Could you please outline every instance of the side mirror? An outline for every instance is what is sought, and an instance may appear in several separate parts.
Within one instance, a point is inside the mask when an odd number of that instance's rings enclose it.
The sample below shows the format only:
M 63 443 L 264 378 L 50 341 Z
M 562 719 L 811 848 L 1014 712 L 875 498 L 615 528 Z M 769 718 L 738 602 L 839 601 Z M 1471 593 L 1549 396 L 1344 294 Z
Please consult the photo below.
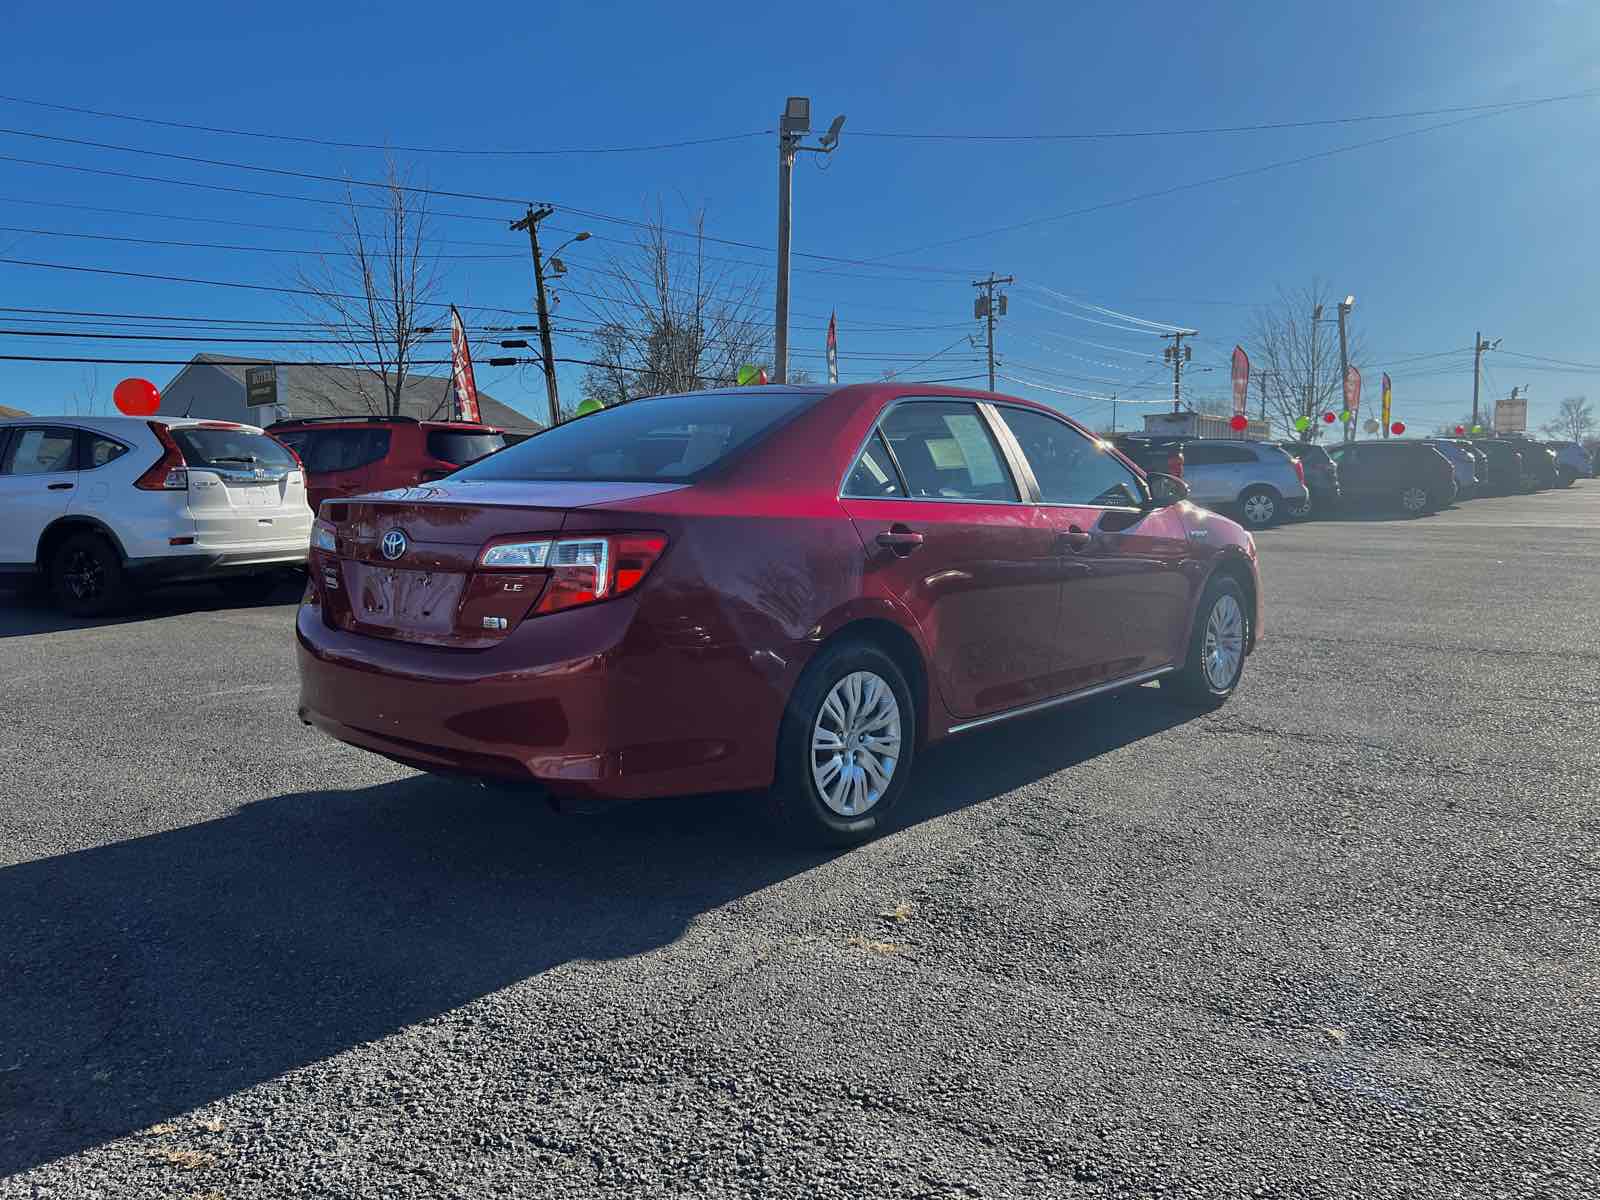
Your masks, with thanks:
M 1152 473 L 1147 476 L 1150 495 L 1150 508 L 1154 509 L 1167 507 L 1189 498 L 1191 491 L 1184 479 L 1161 473 Z

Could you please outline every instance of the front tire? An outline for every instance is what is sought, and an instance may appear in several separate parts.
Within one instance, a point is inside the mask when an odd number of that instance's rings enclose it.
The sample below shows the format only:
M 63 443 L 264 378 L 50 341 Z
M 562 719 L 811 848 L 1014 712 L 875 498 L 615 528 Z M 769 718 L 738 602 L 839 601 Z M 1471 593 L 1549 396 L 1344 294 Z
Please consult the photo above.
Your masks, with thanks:
M 1162 689 L 1173 693 L 1180 702 L 1203 708 L 1216 708 L 1226 702 L 1236 689 L 1242 675 L 1249 638 L 1251 618 L 1244 591 L 1237 581 L 1228 576 L 1215 576 L 1208 584 L 1199 604 L 1185 664 L 1177 673 L 1162 677 Z
M 876 836 L 909 783 L 918 733 L 915 704 L 904 674 L 892 657 L 873 644 L 850 641 L 824 648 L 802 674 L 786 709 L 779 735 L 776 777 L 771 797 L 774 820 L 786 838 L 808 845 L 851 846 Z
M 56 550 L 51 559 L 48 575 L 51 594 L 57 606 L 68 615 L 85 618 L 108 616 L 121 611 L 128 603 L 130 591 L 118 552 L 106 539 L 94 533 L 77 533 L 66 539 Z
M 1271 488 L 1259 486 L 1248 489 L 1240 496 L 1239 505 L 1243 525 L 1252 530 L 1265 529 L 1277 523 L 1283 512 L 1283 502 L 1281 496 Z

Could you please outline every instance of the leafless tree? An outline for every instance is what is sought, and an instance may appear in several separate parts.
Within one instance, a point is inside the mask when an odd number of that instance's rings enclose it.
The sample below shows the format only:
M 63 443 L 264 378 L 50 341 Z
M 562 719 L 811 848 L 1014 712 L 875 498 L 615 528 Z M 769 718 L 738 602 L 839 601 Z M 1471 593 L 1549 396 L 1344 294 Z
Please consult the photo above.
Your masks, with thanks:
M 336 412 L 399 415 L 417 347 L 430 330 L 429 312 L 436 308 L 441 284 L 437 256 L 425 251 L 430 236 L 426 194 L 409 190 L 407 176 L 391 160 L 386 171 L 381 211 L 375 213 L 356 199 L 354 189 L 348 189 L 339 236 L 340 251 L 321 258 L 315 266 L 299 273 L 299 286 L 310 292 L 300 307 L 336 344 L 335 355 L 359 370 L 348 388 L 330 381 L 324 397 Z
M 587 280 L 594 297 L 580 301 L 598 323 L 588 342 L 592 365 L 582 379 L 582 395 L 610 404 L 632 397 L 683 392 L 734 383 L 741 366 L 769 361 L 771 336 L 769 309 L 761 300 L 760 279 L 752 272 L 714 266 L 705 256 L 704 211 L 693 214 L 691 234 L 671 233 L 659 204 L 655 216 L 646 221 L 634 244 Z
M 1596 423 L 1593 409 L 1585 396 L 1574 396 L 1563 399 L 1556 419 L 1542 427 L 1544 433 L 1552 438 L 1582 443 L 1593 431 Z
M 1247 350 L 1252 359 L 1252 373 L 1264 381 L 1268 414 L 1282 430 L 1294 431 L 1296 420 L 1304 416 L 1312 422 L 1300 437 L 1309 442 L 1321 427 L 1320 414 L 1343 406 L 1336 319 L 1338 299 L 1323 281 L 1314 278 L 1307 287 L 1291 291 L 1280 288 L 1277 302 L 1257 310 Z M 1348 331 L 1348 356 L 1350 364 L 1360 369 L 1365 349 L 1359 333 Z M 1363 380 L 1364 392 L 1377 384 Z M 1320 320 L 1313 316 L 1320 309 Z
M 80 385 L 72 394 L 72 410 L 75 415 L 93 414 L 99 399 L 99 366 L 89 366 L 84 368 L 80 374 Z

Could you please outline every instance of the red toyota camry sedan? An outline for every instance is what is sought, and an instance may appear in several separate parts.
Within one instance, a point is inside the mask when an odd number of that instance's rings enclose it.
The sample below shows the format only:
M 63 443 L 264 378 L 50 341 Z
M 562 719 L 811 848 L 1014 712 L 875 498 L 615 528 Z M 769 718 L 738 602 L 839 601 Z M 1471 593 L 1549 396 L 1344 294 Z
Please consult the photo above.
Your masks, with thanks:
M 1186 503 L 1182 481 L 1141 472 L 1106 443 L 1050 409 L 1018 399 L 914 384 L 832 388 L 757 387 L 641 399 L 568 422 L 426 486 L 322 504 L 314 532 L 307 593 L 298 615 L 301 718 L 341 740 L 423 770 L 539 785 L 553 797 L 630 798 L 721 790 L 768 789 L 778 819 L 803 837 L 846 843 L 870 837 L 907 793 L 917 751 L 942 738 L 1154 678 L 1197 704 L 1219 704 L 1233 692 L 1262 626 L 1255 542 L 1237 524 Z

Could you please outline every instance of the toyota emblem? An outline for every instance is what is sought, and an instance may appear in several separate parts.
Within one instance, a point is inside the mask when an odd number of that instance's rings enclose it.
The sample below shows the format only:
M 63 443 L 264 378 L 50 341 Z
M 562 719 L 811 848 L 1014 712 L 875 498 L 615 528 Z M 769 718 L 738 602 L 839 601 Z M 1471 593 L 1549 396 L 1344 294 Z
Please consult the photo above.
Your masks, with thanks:
M 383 537 L 380 545 L 383 556 L 389 560 L 397 560 L 405 554 L 408 546 L 408 540 L 404 532 L 397 528 L 388 531 Z

